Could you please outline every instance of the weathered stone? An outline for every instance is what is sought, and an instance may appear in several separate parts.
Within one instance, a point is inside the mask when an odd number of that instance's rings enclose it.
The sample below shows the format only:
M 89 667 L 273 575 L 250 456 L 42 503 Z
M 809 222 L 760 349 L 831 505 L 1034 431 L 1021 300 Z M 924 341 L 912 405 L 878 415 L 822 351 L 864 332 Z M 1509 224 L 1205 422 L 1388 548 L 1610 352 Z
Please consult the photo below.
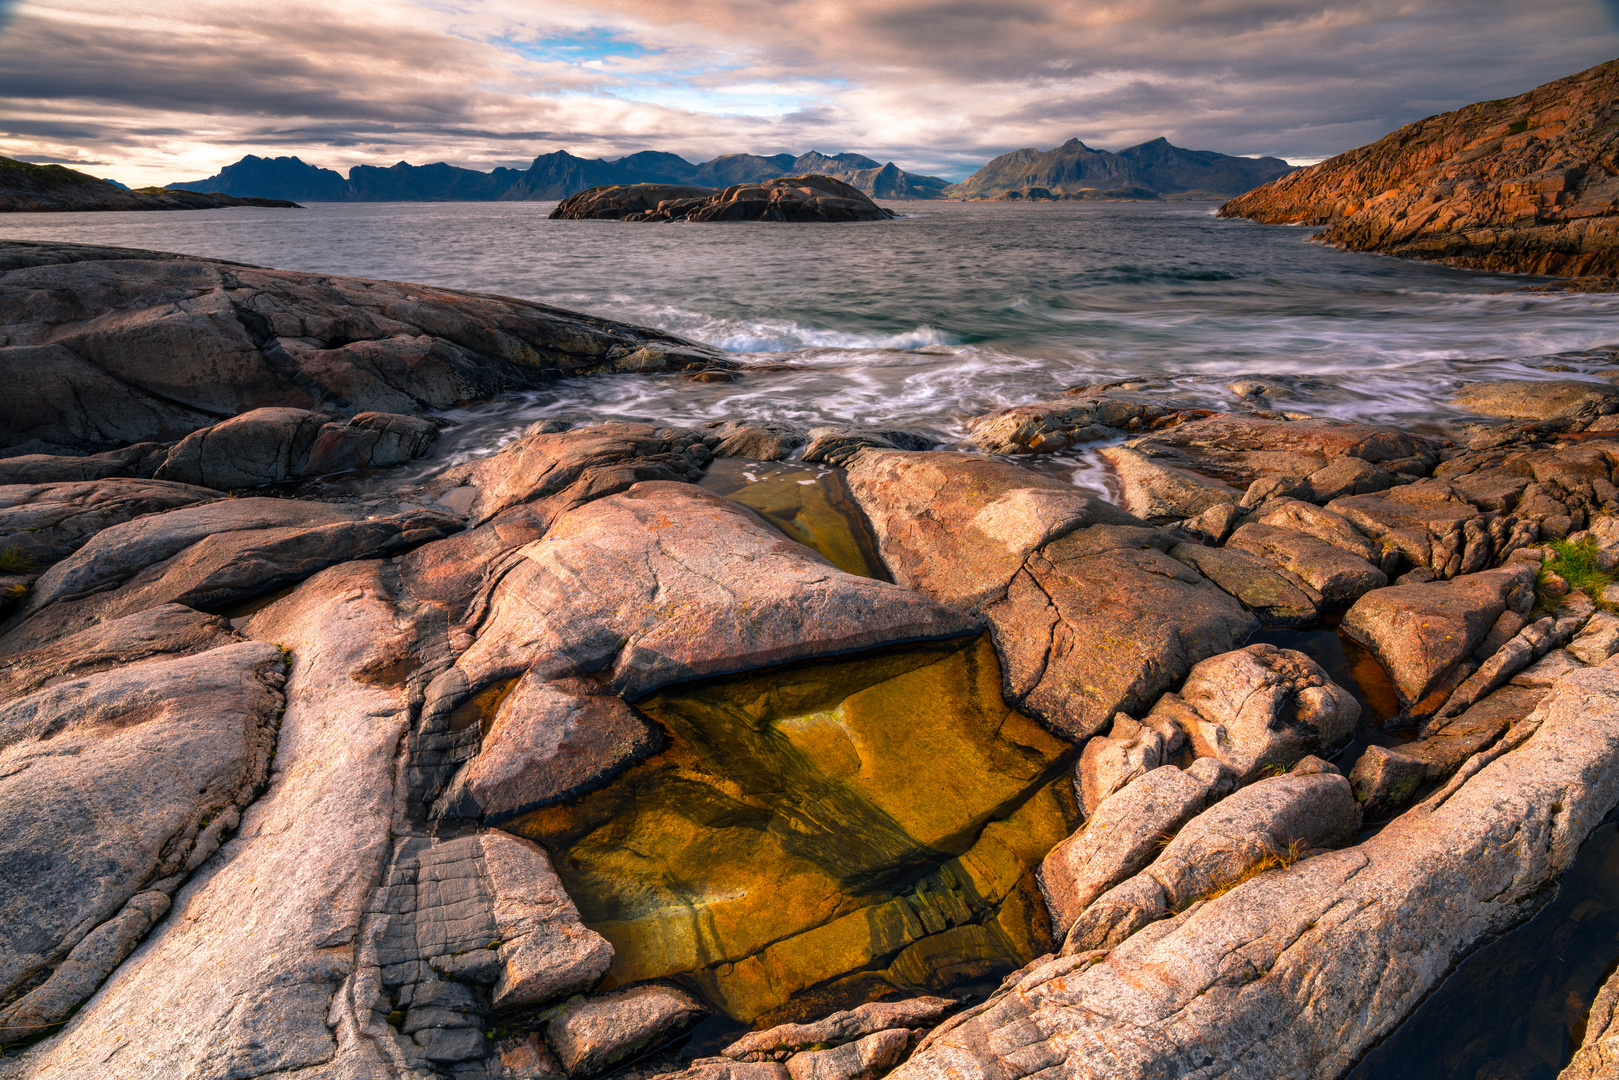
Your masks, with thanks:
M 699 432 L 688 429 L 617 423 L 573 429 L 566 432 L 529 435 L 502 448 L 497 454 L 446 470 L 436 482 L 445 489 L 469 484 L 477 493 L 467 513 L 470 524 L 481 525 L 512 507 L 535 502 L 545 507 L 545 520 L 596 498 L 626 490 L 635 483 L 657 480 L 697 480 L 712 456 Z
M 1388 673 L 1403 705 L 1409 707 L 1424 700 L 1458 671 L 1506 609 L 1525 614 L 1534 603 L 1534 569 L 1521 565 L 1473 574 L 1452 581 L 1388 587 L 1367 593 L 1346 613 L 1341 630 L 1372 651 Z
M 1570 653 L 1587 665 L 1597 665 L 1619 652 L 1619 618 L 1604 610 L 1592 615 L 1584 627 L 1567 647 Z
M 494 825 L 531 810 L 572 799 L 606 782 L 631 764 L 663 748 L 663 734 L 620 699 L 588 679 L 545 680 L 530 672 L 521 677 L 510 693 L 502 698 L 476 758 L 460 772 L 440 801 L 441 813 L 481 819 Z
M 707 1014 L 707 1010 L 683 991 L 670 986 L 644 985 L 573 1000 L 552 1017 L 546 1032 L 548 1042 L 571 1078 L 595 1076 L 677 1035 Z
M 1361 824 L 1361 812 L 1346 778 L 1331 772 L 1276 776 L 1248 785 L 1191 819 L 1145 870 L 1102 894 L 1075 921 L 1062 947 L 1065 956 L 1093 949 L 1115 947 L 1145 926 L 1171 912 L 1184 910 L 1197 900 L 1231 888 L 1268 863 L 1283 865 L 1310 849 L 1342 847 L 1354 841 Z
M 1255 556 L 1296 579 L 1320 596 L 1323 604 L 1335 607 L 1347 606 L 1368 591 L 1386 586 L 1389 580 L 1377 567 L 1335 545 L 1299 531 L 1251 522 L 1240 527 L 1229 538 L 1227 545 Z
M 782 1025 L 744 1036 L 721 1050 L 724 1057 L 740 1061 L 752 1061 L 786 1055 L 813 1048 L 838 1046 L 884 1030 L 928 1028 L 960 1008 L 960 1003 L 950 998 L 920 997 L 890 1002 L 871 1002 L 849 1010 L 836 1012 L 816 1022 Z
M 438 426 L 425 419 L 393 413 L 362 412 L 341 423 L 328 423 L 321 428 L 299 470 L 300 476 L 319 476 L 342 472 L 386 467 L 425 456 L 437 441 L 439 433 Z
M 1022 454 L 1051 452 L 1089 441 L 1118 438 L 1130 430 L 1171 425 L 1186 417 L 1208 414 L 1199 410 L 1182 410 L 1110 396 L 1090 396 L 1075 393 L 1065 399 L 1014 406 L 967 420 L 970 433 L 962 444 L 996 454 Z
M 329 419 L 325 415 L 298 408 L 270 407 L 253 410 L 192 433 L 171 449 L 154 476 L 159 479 L 225 490 L 279 483 L 299 476 L 318 434 Z
M 1198 571 L 1255 613 L 1263 626 L 1290 626 L 1314 621 L 1318 614 L 1318 602 L 1292 582 L 1275 571 L 1258 558 L 1236 548 L 1214 548 L 1181 542 L 1171 549 L 1168 554 Z
M 0 488 L 0 550 L 14 551 L 16 557 L 42 570 L 73 553 L 98 532 L 134 518 L 224 498 L 217 492 L 200 487 L 150 480 L 112 479 L 107 480 L 38 485 L 22 485 Z
M 1337 457 L 1320 469 L 1308 475 L 1306 481 L 1310 488 L 1310 499 L 1315 502 L 1326 503 L 1343 496 L 1373 493 L 1386 490 L 1396 484 L 1396 474 L 1355 457 Z
M 1214 757 L 1230 767 L 1242 783 L 1256 778 L 1268 766 L 1290 766 L 1306 755 L 1334 748 L 1352 735 L 1360 714 L 1360 706 L 1349 691 L 1336 685 L 1319 665 L 1300 652 L 1260 643 L 1204 660 L 1190 669 L 1178 699 L 1195 711 L 1198 718 L 1187 725 L 1192 747 L 1198 757 Z
M 1600 989 L 1585 1020 L 1584 1037 L 1568 1065 L 1558 1075 L 1557 1080 L 1605 1080 L 1619 1072 L 1619 973 L 1609 977 Z
M 1381 558 L 1377 547 L 1345 519 L 1330 511 L 1307 502 L 1291 499 L 1268 502 L 1254 520 L 1258 523 L 1280 529 L 1292 530 L 1312 536 L 1374 565 Z
M 130 477 L 142 474 L 143 466 L 149 457 L 166 455 L 166 446 L 149 442 L 91 455 L 75 456 L 32 454 L 0 459 L 0 486 L 49 484 L 92 481 L 113 477 Z
M 548 679 L 599 671 L 608 690 L 633 700 L 672 683 L 893 643 L 960 636 L 978 629 L 976 620 L 895 585 L 845 574 L 805 547 L 792 542 L 731 501 L 683 483 L 642 483 L 625 492 L 597 500 L 559 517 L 545 538 L 522 548 L 495 581 L 474 642 L 461 657 L 444 690 L 457 703 L 486 686 L 534 667 Z
M 1443 779 L 1458 769 L 1472 755 L 1486 749 L 1504 734 L 1512 724 L 1528 716 L 1545 695 L 1544 688 L 1525 688 L 1508 685 L 1497 689 L 1454 718 L 1432 720 L 1423 729 L 1422 737 L 1399 748 L 1401 754 L 1423 761 L 1426 767 L 1425 780 L 1432 781 Z
M 733 365 L 712 349 L 669 335 L 525 301 L 394 282 L 287 272 L 146 251 L 10 241 L 0 277 L 0 375 L 19 390 L 0 404 L 0 436 L 9 446 L 34 441 L 66 448 L 101 450 L 148 440 L 174 439 L 251 409 L 272 406 L 306 409 L 331 401 L 348 411 L 422 412 L 517 389 L 539 388 L 557 373 L 726 369 Z
M 1619 798 L 1619 675 L 1590 668 L 1556 688 L 1521 731 L 1514 748 L 1488 754 L 1436 794 L 1352 849 L 1309 858 L 1282 872 L 1266 873 L 1167 923 L 1161 932 L 1139 935 L 1102 957 L 1082 954 L 1035 968 L 974 1016 L 921 1050 L 896 1072 L 898 1080 L 983 1080 L 1039 1074 L 1052 1080 L 1105 1076 L 1173 1077 L 1179 1075 L 1342 1076 L 1372 1044 L 1399 1025 L 1467 952 L 1520 921 L 1530 902 L 1571 864 L 1581 843 Z
M 1158 768 L 1167 758 L 1163 737 L 1151 728 L 1143 726 L 1121 712 L 1116 715 L 1107 736 L 1096 736 L 1086 741 L 1075 775 L 1075 781 L 1083 810 L 1087 816 L 1106 798 L 1135 779 Z
M 970 606 L 1002 596 L 1027 557 L 1045 544 L 1075 530 L 1097 524 L 1140 524 L 1136 519 L 1108 503 L 1067 484 L 1008 463 L 974 455 L 941 452 L 905 454 L 870 451 L 857 456 L 846 473 L 850 488 L 877 535 L 881 554 L 896 583 L 923 591 L 951 605 Z
M 823 426 L 811 428 L 808 433 L 809 442 L 803 454 L 803 460 L 812 463 L 819 462 L 841 466 L 847 465 L 855 455 L 866 449 L 912 451 L 925 451 L 939 444 L 939 439 L 928 434 L 900 428 L 838 427 Z
M 637 221 L 659 221 L 684 220 L 694 222 L 739 221 L 847 222 L 888 220 L 896 215 L 876 204 L 863 191 L 831 176 L 805 174 L 734 185 L 722 189 L 654 183 L 600 186 L 587 189 L 562 200 L 549 216 L 564 219 L 599 219 Z
M 1380 821 L 1391 817 L 1411 801 L 1426 777 L 1428 765 L 1425 761 L 1385 747 L 1374 745 L 1364 751 L 1351 770 L 1349 779 L 1367 820 Z
M 0 656 L 0 702 L 12 700 L 51 685 L 160 656 L 171 659 L 203 652 L 240 640 L 229 630 L 227 620 L 177 604 L 165 604 L 126 617 L 106 621 L 37 649 Z
M 1231 532 L 1245 516 L 1239 506 L 1229 503 L 1219 503 L 1198 514 L 1179 523 L 1176 528 L 1180 532 L 1197 540 L 1216 545 L 1223 544 Z
M 770 461 L 785 459 L 796 449 L 809 441 L 808 429 L 798 425 L 776 421 L 726 421 L 705 425 L 704 430 L 709 433 L 713 455 L 720 458 L 737 457 L 757 460 Z
M 1051 542 L 1029 557 L 1008 588 L 1005 598 L 983 606 L 1003 655 L 1008 697 L 1056 731 L 1076 740 L 1091 735 L 1116 712 L 1139 713 L 1200 660 L 1233 647 L 1257 627 L 1257 620 L 1219 588 L 1162 551 L 1170 541 L 1155 530 L 1099 524 Z
M 1547 617 L 1530 624 L 1482 662 L 1477 670 L 1452 691 L 1436 715 L 1441 718 L 1457 716 L 1551 650 L 1564 644 L 1568 639 L 1574 620 L 1568 622 Z
M 1505 381 L 1464 383 L 1452 399 L 1454 403 L 1472 412 L 1487 416 L 1520 419 L 1547 419 L 1588 403 L 1596 405 L 1598 415 L 1619 412 L 1619 389 L 1600 382 L 1563 379 Z
M 1511 685 L 1532 688 L 1549 688 L 1568 675 L 1584 669 L 1585 665 L 1566 649 L 1555 649 L 1546 654 L 1544 658 L 1531 665 L 1512 678 Z
M 1220 796 L 1217 785 L 1222 767 L 1210 759 L 1186 772 L 1173 765 L 1160 766 L 1135 779 L 1102 801 L 1089 817 L 1084 828 L 1055 847 L 1042 863 L 1037 878 L 1051 919 L 1053 939 L 1062 939 L 1082 912 L 1103 892 L 1146 867 L 1186 821 L 1202 811 L 1211 800 Z
M 738 1062 L 722 1057 L 695 1060 L 689 1068 L 681 1072 L 661 1074 L 656 1080 L 742 1080 L 788 1080 L 789 1075 L 785 1065 L 774 1061 L 750 1062 Z
M 1340 456 L 1354 457 L 1373 464 L 1416 456 L 1429 451 L 1426 440 L 1397 430 L 1329 420 L 1286 421 L 1231 414 L 1221 414 L 1182 424 L 1131 442 L 1131 446 L 1166 465 L 1184 468 L 1244 488 L 1263 476 L 1303 477 L 1316 473 Z
M 61 964 L 91 931 L 112 919 L 137 892 L 187 869 L 194 848 L 219 843 L 218 830 L 206 835 L 204 824 L 250 802 L 265 774 L 280 697 L 282 654 L 271 645 L 240 641 L 196 655 L 141 663 L 56 683 L 0 705 L 0 861 L 11 870 L 0 886 L 0 1001 Z M 56 983 L 6 1017 L 27 1028 L 58 1020 L 78 1001 L 72 988 L 92 989 L 126 951 L 136 930 L 109 928 Z M 145 926 L 161 913 L 146 905 Z
M 903 1029 L 877 1032 L 833 1049 L 802 1052 L 787 1060 L 787 1069 L 792 1080 L 874 1080 L 885 1075 L 903 1060 L 914 1042 L 914 1033 Z
M 1128 447 L 1109 447 L 1100 451 L 1100 455 L 1112 465 L 1122 486 L 1121 505 L 1131 514 L 1150 523 L 1160 524 L 1194 517 L 1218 505 L 1238 502 L 1239 494 L 1228 486 L 1162 464 Z

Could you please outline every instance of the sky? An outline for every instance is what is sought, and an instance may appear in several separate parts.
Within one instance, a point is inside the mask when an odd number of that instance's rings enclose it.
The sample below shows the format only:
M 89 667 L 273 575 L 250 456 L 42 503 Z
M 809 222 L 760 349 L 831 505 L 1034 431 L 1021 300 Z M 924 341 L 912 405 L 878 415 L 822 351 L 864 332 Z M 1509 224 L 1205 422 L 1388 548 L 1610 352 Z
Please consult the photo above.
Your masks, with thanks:
M 365 3 L 231 0 L 0 0 L 0 155 L 62 163 L 134 186 L 206 177 L 246 154 L 290 155 L 346 173 L 351 165 L 443 161 L 471 168 L 526 167 L 535 155 L 555 150 L 610 158 L 650 148 L 702 160 L 724 153 L 857 152 L 915 171 L 960 180 L 996 154 L 1030 146 L 1046 149 L 1075 137 L 1111 151 L 1164 135 L 1179 146 L 1309 163 L 1376 139 L 1404 123 L 1477 100 L 1506 96 L 1619 56 L 1619 0 L 1115 0 L 1074 4 L 1041 0 L 600 0 L 588 3 L 505 0 L 369 0 Z

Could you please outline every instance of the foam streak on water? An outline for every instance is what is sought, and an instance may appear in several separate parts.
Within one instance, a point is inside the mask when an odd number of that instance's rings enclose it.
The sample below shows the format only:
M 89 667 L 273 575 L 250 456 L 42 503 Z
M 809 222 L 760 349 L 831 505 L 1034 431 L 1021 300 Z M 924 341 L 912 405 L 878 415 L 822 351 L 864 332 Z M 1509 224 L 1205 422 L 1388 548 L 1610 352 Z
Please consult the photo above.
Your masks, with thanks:
M 1429 429 L 1454 413 L 1444 403 L 1457 383 L 1487 377 L 1599 376 L 1612 362 L 1597 349 L 1619 342 L 1619 296 L 1524 292 L 1536 279 L 1479 274 L 1327 249 L 1309 241 L 1310 230 L 1221 220 L 1205 204 L 906 204 L 907 216 L 883 223 L 662 225 L 547 220 L 550 203 L 500 204 L 318 204 L 305 211 L 242 209 L 203 212 L 13 215 L 4 224 L 7 237 L 117 244 L 210 255 L 277 267 L 400 279 L 524 297 L 662 328 L 734 353 L 748 373 L 736 382 L 700 384 L 672 375 L 561 380 L 549 390 L 456 413 L 467 426 L 445 445 L 447 454 L 485 453 L 535 419 L 655 419 L 688 424 L 736 417 L 915 425 L 958 435 L 966 418 L 1005 405 L 1048 398 L 1073 385 L 1147 376 L 1149 391 L 1217 407 L 1235 400 L 1225 385 L 1238 377 L 1281 377 L 1292 389 L 1275 407 Z

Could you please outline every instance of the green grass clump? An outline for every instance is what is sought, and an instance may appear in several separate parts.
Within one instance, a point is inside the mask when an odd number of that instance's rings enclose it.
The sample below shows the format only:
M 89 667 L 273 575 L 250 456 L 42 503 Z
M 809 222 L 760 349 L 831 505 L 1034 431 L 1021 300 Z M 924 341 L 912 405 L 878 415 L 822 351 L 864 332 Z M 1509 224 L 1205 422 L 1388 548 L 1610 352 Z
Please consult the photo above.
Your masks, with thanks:
M 1549 611 L 1555 606 L 1559 598 L 1549 593 L 1545 586 L 1546 574 L 1554 573 L 1566 581 L 1571 591 L 1583 592 L 1601 607 L 1608 607 L 1601 600 L 1602 591 L 1619 580 L 1615 574 L 1599 568 L 1597 561 L 1599 552 L 1595 539 L 1588 537 L 1577 542 L 1562 540 L 1552 542 L 1553 557 L 1544 563 L 1537 578 L 1537 608 Z
M 19 547 L 11 546 L 0 551 L 0 572 L 13 573 L 25 573 L 34 569 L 36 564 Z

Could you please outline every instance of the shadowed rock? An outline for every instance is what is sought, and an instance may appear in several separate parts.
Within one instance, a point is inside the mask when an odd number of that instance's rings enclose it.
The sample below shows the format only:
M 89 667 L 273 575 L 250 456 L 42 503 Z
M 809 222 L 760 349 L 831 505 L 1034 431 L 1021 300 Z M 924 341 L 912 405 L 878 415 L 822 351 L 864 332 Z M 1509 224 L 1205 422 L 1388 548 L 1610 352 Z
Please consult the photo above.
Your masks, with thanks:
M 708 1011 L 683 991 L 662 984 L 626 988 L 568 1003 L 551 1019 L 547 1031 L 548 1042 L 570 1077 L 589 1077 L 608 1071 L 617 1065 L 674 1037 L 706 1015 Z
M 194 486 L 152 480 L 112 479 L 104 480 L 0 487 L 0 550 L 13 550 L 22 558 L 42 569 L 67 557 L 102 530 L 135 518 L 223 498 L 218 492 Z

